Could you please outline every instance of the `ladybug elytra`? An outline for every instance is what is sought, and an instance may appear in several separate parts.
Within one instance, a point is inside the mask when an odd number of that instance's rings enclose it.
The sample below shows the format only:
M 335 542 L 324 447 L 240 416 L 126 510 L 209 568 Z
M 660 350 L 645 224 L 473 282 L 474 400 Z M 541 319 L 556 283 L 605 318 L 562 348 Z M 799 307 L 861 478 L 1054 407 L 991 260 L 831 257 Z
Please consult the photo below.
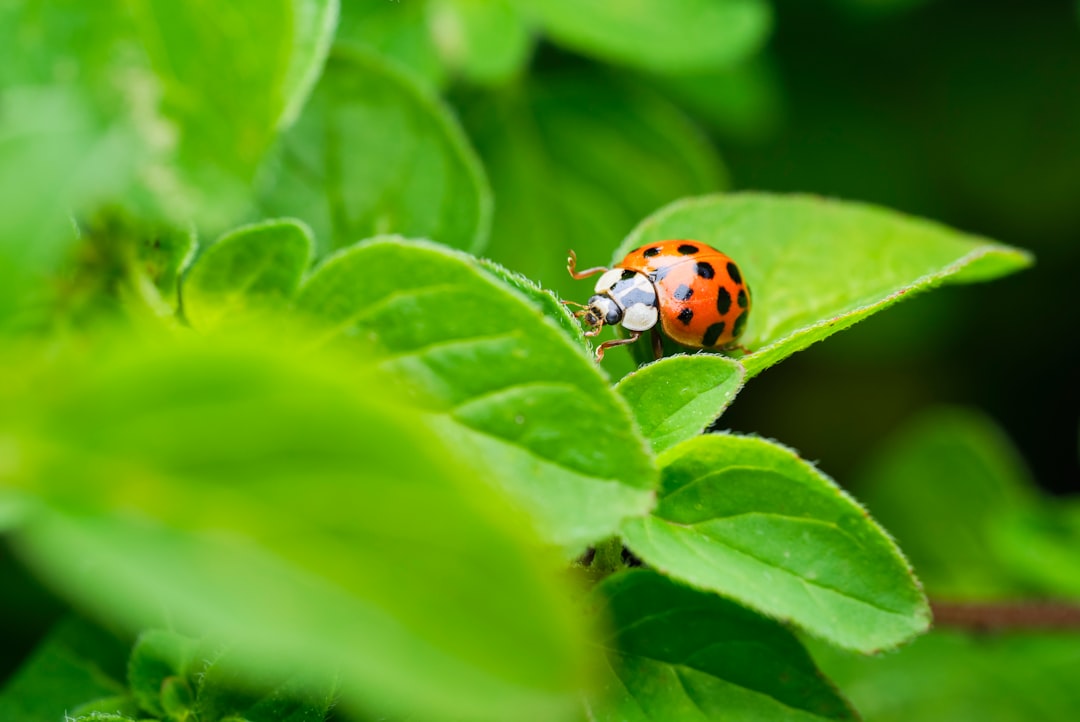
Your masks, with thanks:
M 750 292 L 739 268 L 729 256 L 704 244 L 690 240 L 665 240 L 644 245 L 632 251 L 613 268 L 595 267 L 580 272 L 576 270 L 576 255 L 570 250 L 567 270 L 577 281 L 600 273 L 593 295 L 576 315 L 589 328 L 585 336 L 596 336 L 604 325 L 620 325 L 631 333 L 628 338 L 605 341 L 596 349 L 596 357 L 599 362 L 607 348 L 632 343 L 646 330 L 653 329 L 653 347 L 658 359 L 662 354 L 661 339 L 656 333 L 657 324 L 673 340 L 687 347 L 720 350 L 738 346 L 735 342 L 744 330 L 751 306 Z

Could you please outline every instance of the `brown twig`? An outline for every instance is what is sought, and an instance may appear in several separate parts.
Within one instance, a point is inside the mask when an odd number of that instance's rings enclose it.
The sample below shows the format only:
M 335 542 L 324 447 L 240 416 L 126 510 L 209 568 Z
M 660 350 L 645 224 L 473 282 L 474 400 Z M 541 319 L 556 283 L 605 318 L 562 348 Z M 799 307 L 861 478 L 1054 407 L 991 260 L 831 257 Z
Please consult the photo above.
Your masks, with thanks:
M 935 626 L 960 628 L 976 631 L 1010 631 L 1014 630 L 1065 629 L 1080 631 L 1080 604 L 1061 602 L 988 602 L 980 603 L 933 601 L 931 604 Z

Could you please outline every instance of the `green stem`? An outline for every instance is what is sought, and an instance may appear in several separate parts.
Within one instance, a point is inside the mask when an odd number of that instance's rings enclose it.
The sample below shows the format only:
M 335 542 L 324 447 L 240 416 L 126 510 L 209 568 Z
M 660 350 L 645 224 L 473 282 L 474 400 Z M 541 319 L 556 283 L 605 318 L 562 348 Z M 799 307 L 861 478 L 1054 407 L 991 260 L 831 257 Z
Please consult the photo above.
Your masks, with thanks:
M 621 537 L 614 536 L 597 543 L 592 561 L 589 568 L 598 578 L 602 578 L 621 570 L 626 567 L 622 554 L 623 549 Z

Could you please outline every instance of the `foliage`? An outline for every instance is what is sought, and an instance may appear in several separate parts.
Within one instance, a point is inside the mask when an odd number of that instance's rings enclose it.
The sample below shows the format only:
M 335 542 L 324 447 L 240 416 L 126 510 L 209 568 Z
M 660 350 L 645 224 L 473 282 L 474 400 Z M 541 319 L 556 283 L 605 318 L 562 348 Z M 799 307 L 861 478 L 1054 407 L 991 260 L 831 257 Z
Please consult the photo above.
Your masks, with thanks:
M 0 0 L 0 45 L 15 51 L 0 78 L 0 378 L 0 467 L 0 522 L 19 561 L 94 622 L 60 620 L 0 691 L 0 718 L 204 722 L 396 719 L 481 720 L 854 719 L 868 692 L 844 699 L 851 676 L 826 645 L 868 654 L 905 645 L 927 630 L 931 616 L 918 571 L 931 591 L 1076 593 L 1077 513 L 1059 514 L 1026 488 L 1012 458 L 991 452 L 993 431 L 962 421 L 914 433 L 873 472 L 871 507 L 897 533 L 900 546 L 854 498 L 795 451 L 763 437 L 712 430 L 732 401 L 761 371 L 910 295 L 944 284 L 992 280 L 1031 263 L 1025 251 L 875 206 L 786 194 L 719 193 L 727 174 L 712 143 L 671 97 L 709 106 L 718 126 L 731 106 L 704 90 L 714 78 L 750 85 L 774 13 L 764 0 L 615 3 L 511 0 L 344 1 L 77 3 Z M 552 289 L 587 293 L 562 275 L 567 246 L 598 264 L 650 240 L 694 237 L 736 256 L 753 289 L 755 307 L 741 349 L 730 354 L 678 353 L 631 370 L 627 354 L 600 368 L 577 322 Z M 916 527 L 939 487 L 956 496 L 978 541 L 955 543 L 956 558 L 937 560 Z M 582 73 L 531 71 L 530 60 L 555 46 L 640 73 L 595 66 Z M 909 475 L 924 481 L 904 498 Z

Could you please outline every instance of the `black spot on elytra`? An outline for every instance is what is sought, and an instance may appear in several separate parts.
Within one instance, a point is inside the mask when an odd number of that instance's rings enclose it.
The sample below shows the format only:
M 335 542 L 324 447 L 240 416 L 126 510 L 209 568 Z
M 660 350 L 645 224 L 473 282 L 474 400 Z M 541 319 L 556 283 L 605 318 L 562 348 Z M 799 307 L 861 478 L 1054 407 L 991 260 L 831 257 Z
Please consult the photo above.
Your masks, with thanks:
M 726 267 L 729 275 L 734 282 L 738 284 L 742 282 L 741 274 L 737 266 L 732 262 L 728 262 Z
M 719 322 L 711 325 L 707 328 L 703 337 L 703 346 L 714 346 L 723 334 L 726 326 L 725 322 Z
M 632 270 L 627 269 L 622 272 L 621 276 L 621 280 L 628 280 L 634 277 L 637 272 Z
M 642 252 L 644 257 L 651 258 L 659 255 L 660 251 L 659 247 L 651 247 L 646 249 Z
M 717 296 L 716 307 L 721 316 L 723 316 L 727 314 L 731 307 L 732 300 L 730 292 L 725 287 L 721 286 L 717 291 Z
M 740 308 L 746 309 L 748 305 L 748 297 L 745 289 L 740 289 L 737 298 L 737 303 Z
M 744 311 L 735 321 L 733 327 L 733 337 L 737 337 L 741 335 L 746 323 L 749 313 Z
M 693 289 L 684 284 L 680 284 L 673 293 L 674 300 L 683 301 L 688 301 L 693 295 Z
M 688 244 L 683 244 L 677 247 L 678 254 L 687 255 L 691 255 L 695 254 L 699 252 L 699 248 L 696 246 Z
M 691 308 L 685 306 L 679 313 L 677 318 L 685 325 L 689 325 L 693 318 L 694 314 Z
M 697 262 L 696 267 L 697 276 L 707 279 L 711 279 L 714 277 L 715 273 L 713 266 L 707 262 Z

